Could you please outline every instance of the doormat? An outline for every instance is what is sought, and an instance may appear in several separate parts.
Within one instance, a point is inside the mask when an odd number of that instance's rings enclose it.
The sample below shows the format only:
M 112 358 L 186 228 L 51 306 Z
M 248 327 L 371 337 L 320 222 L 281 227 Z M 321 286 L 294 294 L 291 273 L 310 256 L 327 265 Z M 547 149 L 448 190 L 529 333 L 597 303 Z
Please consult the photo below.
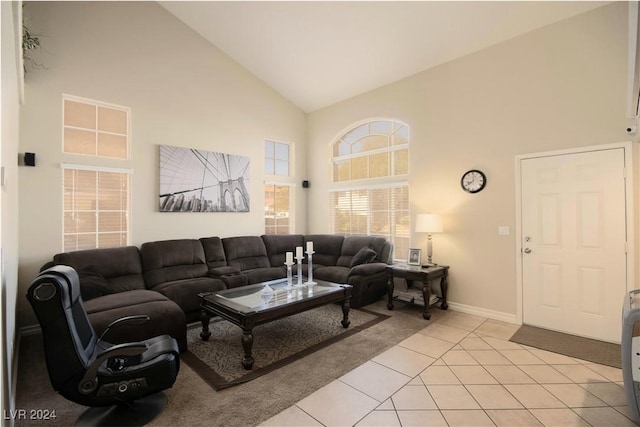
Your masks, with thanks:
M 343 316 L 341 305 L 330 304 L 258 326 L 253 329 L 254 341 L 251 354 L 255 360 L 252 370 L 246 370 L 242 367 L 241 360 L 243 353 L 241 342 L 242 332 L 241 328 L 220 318 L 213 318 L 210 325 L 211 336 L 207 342 L 200 339 L 201 326 L 197 324 L 190 327 L 187 332 L 188 350 L 180 356 L 197 374 L 216 390 L 220 390 L 252 380 L 357 333 L 385 320 L 390 316 L 363 309 L 351 309 L 349 313 L 350 324 L 349 328 L 343 328 L 340 322 Z
M 530 326 L 526 325 L 522 325 L 511 338 L 510 341 L 560 354 L 571 357 L 577 358 L 612 367 L 621 368 L 621 345 L 577 336 Z

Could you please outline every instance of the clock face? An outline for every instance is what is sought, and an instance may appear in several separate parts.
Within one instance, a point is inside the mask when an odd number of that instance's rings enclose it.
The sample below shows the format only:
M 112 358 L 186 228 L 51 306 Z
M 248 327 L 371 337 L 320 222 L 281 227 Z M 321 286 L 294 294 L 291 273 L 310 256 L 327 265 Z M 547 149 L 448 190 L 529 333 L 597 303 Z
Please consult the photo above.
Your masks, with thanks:
M 478 170 L 470 170 L 463 175 L 461 181 L 461 185 L 464 190 L 470 193 L 476 193 L 480 191 L 485 187 L 486 183 L 486 177 L 484 173 Z

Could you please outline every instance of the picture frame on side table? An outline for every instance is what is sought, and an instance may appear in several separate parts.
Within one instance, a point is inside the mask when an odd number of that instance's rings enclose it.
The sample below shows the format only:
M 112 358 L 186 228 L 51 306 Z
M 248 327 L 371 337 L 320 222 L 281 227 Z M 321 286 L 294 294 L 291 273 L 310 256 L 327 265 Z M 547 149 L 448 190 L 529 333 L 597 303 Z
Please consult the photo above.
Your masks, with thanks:
M 414 265 L 418 266 L 421 265 L 421 249 L 411 248 L 409 250 L 407 265 Z

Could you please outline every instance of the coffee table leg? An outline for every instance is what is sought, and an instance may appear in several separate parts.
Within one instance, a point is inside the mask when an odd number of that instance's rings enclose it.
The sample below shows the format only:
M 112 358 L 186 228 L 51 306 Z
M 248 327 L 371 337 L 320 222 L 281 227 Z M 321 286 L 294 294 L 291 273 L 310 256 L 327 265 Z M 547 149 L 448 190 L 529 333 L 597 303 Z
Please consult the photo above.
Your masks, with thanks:
M 204 310 L 202 310 L 201 315 L 202 330 L 200 334 L 200 336 L 203 341 L 207 341 L 211 335 L 211 333 L 209 329 L 210 315 Z
M 252 352 L 253 338 L 252 329 L 243 329 L 242 341 L 242 345 L 244 352 L 244 354 L 242 359 L 242 363 L 243 367 L 247 370 L 251 370 L 254 363 L 254 359 L 252 356 Z
M 341 322 L 342 326 L 346 329 L 350 324 L 349 316 L 350 306 L 350 299 L 348 298 L 343 301 L 342 306 L 343 318 Z

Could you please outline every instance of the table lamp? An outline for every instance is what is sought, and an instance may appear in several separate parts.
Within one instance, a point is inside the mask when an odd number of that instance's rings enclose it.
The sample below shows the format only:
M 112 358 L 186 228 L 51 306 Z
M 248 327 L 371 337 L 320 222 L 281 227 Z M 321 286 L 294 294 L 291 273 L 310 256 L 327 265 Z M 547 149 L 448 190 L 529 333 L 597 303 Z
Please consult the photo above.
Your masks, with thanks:
M 433 249 L 432 248 L 432 233 L 438 233 L 443 232 L 442 220 L 440 215 L 436 214 L 417 214 L 416 219 L 415 232 L 427 232 L 427 265 L 433 265 L 432 260 Z

